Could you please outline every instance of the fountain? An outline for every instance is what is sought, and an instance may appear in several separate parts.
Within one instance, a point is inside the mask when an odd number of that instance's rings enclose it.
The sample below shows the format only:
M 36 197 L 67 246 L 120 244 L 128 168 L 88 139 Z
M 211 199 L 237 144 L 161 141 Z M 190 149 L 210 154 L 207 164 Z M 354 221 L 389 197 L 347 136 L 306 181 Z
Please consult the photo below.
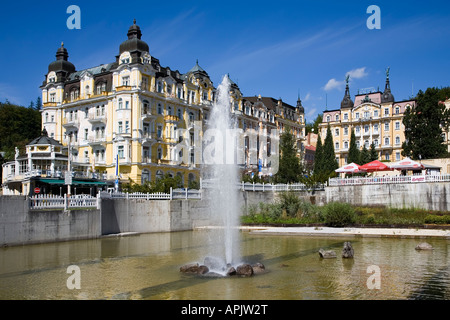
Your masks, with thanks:
M 226 74 L 217 89 L 217 96 L 212 108 L 208 127 L 203 136 L 203 142 L 207 144 L 203 153 L 204 170 L 213 184 L 208 191 L 211 206 L 211 213 L 219 225 L 217 229 L 213 229 L 211 242 L 224 244 L 213 248 L 214 252 L 209 252 L 201 264 L 196 263 L 184 266 L 179 270 L 188 273 L 206 274 L 210 271 L 219 275 L 232 275 L 236 273 L 242 275 L 253 275 L 253 270 L 264 270 L 262 264 L 258 264 L 253 267 L 241 261 L 240 251 L 239 215 L 238 198 L 239 169 L 238 164 L 240 160 L 238 153 L 239 130 L 231 115 L 231 98 L 230 93 L 231 83 L 229 78 Z M 208 269 L 203 268 L 205 265 Z

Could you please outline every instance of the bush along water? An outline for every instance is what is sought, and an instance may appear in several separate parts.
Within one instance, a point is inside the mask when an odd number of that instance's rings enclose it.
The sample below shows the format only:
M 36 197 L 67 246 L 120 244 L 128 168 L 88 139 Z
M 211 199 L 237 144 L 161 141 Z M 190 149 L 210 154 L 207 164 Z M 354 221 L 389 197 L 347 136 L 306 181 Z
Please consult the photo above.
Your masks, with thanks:
M 284 192 L 279 195 L 278 199 L 272 203 L 260 203 L 257 205 L 251 205 L 247 208 L 247 212 L 242 217 L 242 223 L 247 224 L 303 224 L 301 225 L 319 224 L 334 227 L 341 227 L 354 225 L 363 226 L 379 226 L 384 225 L 397 226 L 416 227 L 427 224 L 442 225 L 450 224 L 450 212 L 431 211 L 427 210 L 410 208 L 397 209 L 382 206 L 370 207 L 353 206 L 349 204 L 336 202 L 332 202 L 322 206 L 313 205 L 308 201 L 298 197 L 294 192 Z

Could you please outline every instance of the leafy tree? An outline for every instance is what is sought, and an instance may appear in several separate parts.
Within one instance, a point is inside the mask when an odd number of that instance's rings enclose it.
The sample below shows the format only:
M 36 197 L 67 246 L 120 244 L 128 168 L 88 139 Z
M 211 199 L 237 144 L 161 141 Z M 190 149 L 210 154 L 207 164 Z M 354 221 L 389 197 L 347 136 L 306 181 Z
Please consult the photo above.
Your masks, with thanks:
M 298 182 L 303 170 L 301 165 L 300 160 L 297 156 L 296 142 L 293 135 L 291 134 L 289 128 L 281 134 L 280 139 L 280 155 L 279 166 L 278 171 L 275 178 L 276 182 L 281 183 L 291 183 Z
M 328 125 L 326 136 L 323 147 L 322 160 L 323 161 L 322 166 L 322 171 L 327 174 L 332 176 L 335 172 L 335 170 L 339 167 L 337 162 L 335 153 L 334 148 L 332 135 L 330 126 Z
M 365 145 L 364 145 L 362 150 L 360 154 L 360 164 L 362 165 L 370 162 L 370 156 L 371 156 L 369 151 L 366 147 Z
M 311 133 L 309 132 L 319 133 L 319 126 L 321 122 L 322 124 L 323 118 L 323 114 L 318 114 L 315 120 L 312 122 L 306 124 L 305 129 L 306 134 Z
M 421 89 L 416 96 L 416 105 L 406 110 L 403 119 L 403 123 L 405 126 L 405 141 L 402 145 L 403 150 L 401 155 L 408 156 L 416 160 L 420 158 L 425 159 L 444 157 L 447 153 L 447 149 L 443 142 L 442 134 L 443 130 L 447 131 L 450 121 L 450 110 L 446 110 L 445 105 L 441 102 L 450 96 L 450 87 L 440 89 L 436 88 L 428 88 L 424 93 Z
M 322 140 L 319 133 L 316 146 L 316 150 L 314 160 L 314 174 L 318 174 L 322 172 L 323 167 L 322 163 L 323 155 L 323 151 Z
M 370 154 L 370 162 L 373 161 L 378 160 L 378 151 L 377 153 L 375 145 L 372 141 L 369 152 Z
M 353 129 L 351 133 L 351 134 L 349 150 L 347 162 L 349 163 L 353 163 L 362 164 L 360 160 L 360 152 L 356 144 L 356 137 Z

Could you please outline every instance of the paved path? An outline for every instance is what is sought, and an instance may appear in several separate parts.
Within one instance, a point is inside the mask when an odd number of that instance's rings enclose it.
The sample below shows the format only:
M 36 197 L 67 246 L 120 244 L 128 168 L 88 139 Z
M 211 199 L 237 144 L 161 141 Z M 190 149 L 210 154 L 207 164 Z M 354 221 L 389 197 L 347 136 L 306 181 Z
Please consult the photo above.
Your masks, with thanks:
M 318 236 L 333 236 L 356 237 L 387 237 L 410 238 L 437 238 L 450 239 L 450 230 L 428 229 L 412 229 L 390 228 L 342 228 L 320 227 L 250 227 L 242 226 L 242 230 L 248 231 L 252 234 L 283 235 L 295 235 Z

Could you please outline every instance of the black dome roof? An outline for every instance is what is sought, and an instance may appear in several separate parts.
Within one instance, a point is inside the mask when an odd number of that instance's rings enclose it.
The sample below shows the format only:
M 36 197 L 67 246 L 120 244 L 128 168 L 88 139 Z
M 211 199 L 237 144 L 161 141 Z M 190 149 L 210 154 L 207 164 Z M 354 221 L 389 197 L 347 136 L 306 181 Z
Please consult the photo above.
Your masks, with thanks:
M 341 109 L 344 108 L 353 108 L 354 104 L 355 103 L 351 100 L 348 83 L 348 77 L 346 80 L 347 83 L 346 84 L 345 94 L 343 99 L 341 102 Z
M 48 67 L 48 71 L 49 73 L 53 71 L 56 72 L 60 71 L 64 71 L 70 73 L 75 72 L 76 70 L 75 66 L 70 62 L 68 60 L 68 52 L 66 48 L 64 48 L 64 44 L 62 43 L 60 48 L 57 50 L 56 54 L 56 58 L 57 60 L 50 63 Z
M 138 50 L 138 51 L 145 52 L 149 52 L 149 47 L 147 43 L 145 41 L 141 40 L 142 33 L 139 26 L 136 25 L 136 20 L 134 20 L 133 24 L 129 29 L 127 34 L 128 38 L 128 40 L 124 41 L 120 46 L 119 50 L 121 55 L 124 51 L 132 52 Z

